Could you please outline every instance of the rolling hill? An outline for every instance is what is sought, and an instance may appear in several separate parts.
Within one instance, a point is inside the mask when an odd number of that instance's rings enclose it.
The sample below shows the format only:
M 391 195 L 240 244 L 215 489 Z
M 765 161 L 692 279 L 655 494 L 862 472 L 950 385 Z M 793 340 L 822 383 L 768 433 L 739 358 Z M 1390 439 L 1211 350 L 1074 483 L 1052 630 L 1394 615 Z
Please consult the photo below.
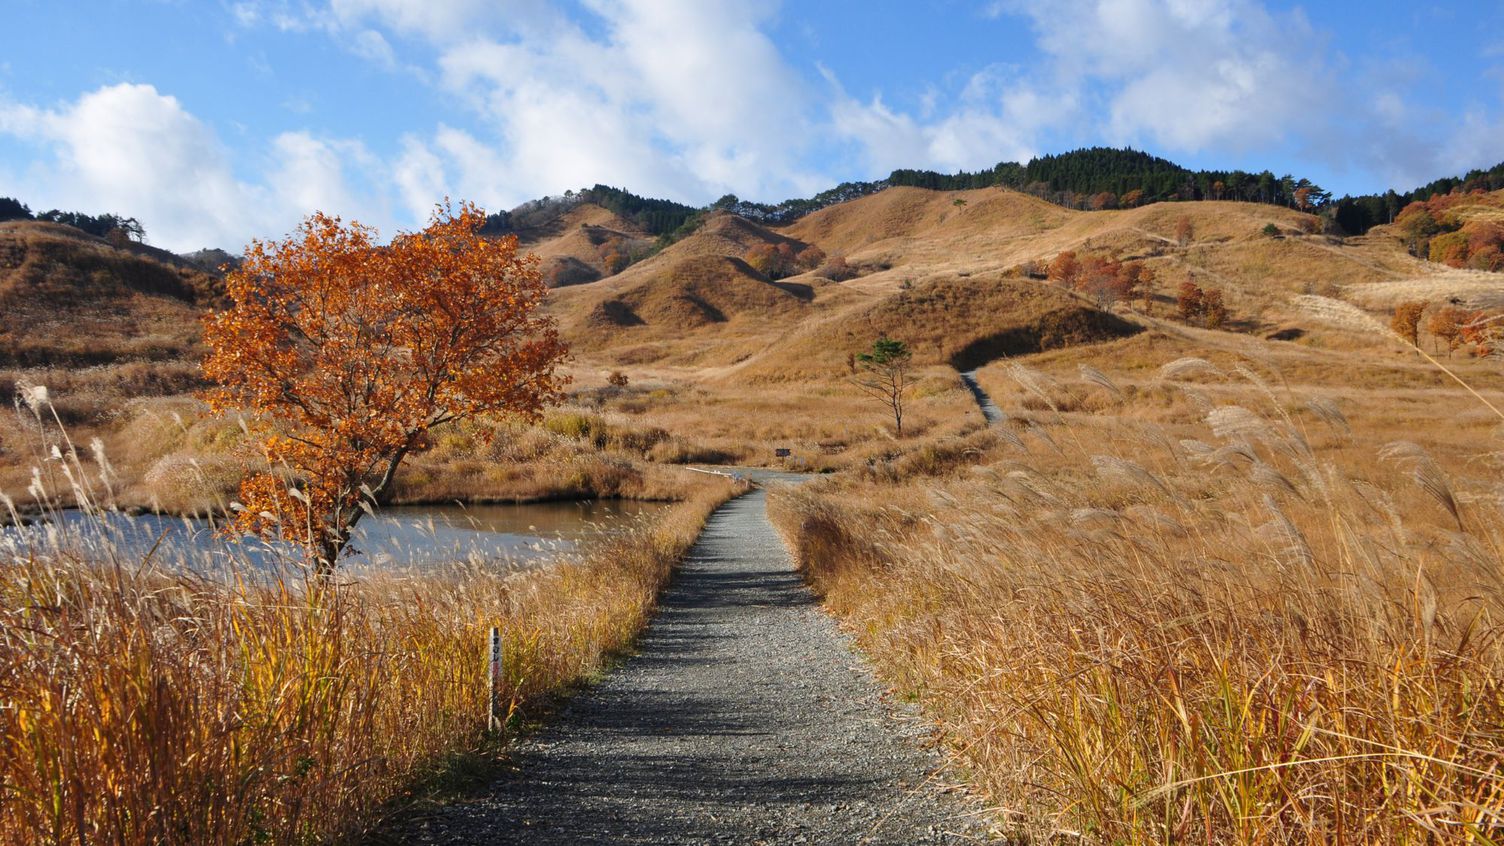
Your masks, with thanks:
M 789 445 L 838 465 L 884 447 L 870 438 L 882 415 L 848 385 L 852 356 L 883 334 L 910 343 L 924 383 L 913 430 L 939 433 L 970 425 L 971 401 L 955 382 L 954 371 L 1022 357 L 1079 353 L 1106 368 L 1087 348 L 1115 349 L 1147 330 L 1149 348 L 1165 348 L 1167 336 L 1182 353 L 1232 342 L 1324 381 L 1352 366 L 1352 357 L 1395 354 L 1388 341 L 1308 308 L 1309 294 L 1345 300 L 1383 321 L 1396 302 L 1418 298 L 1475 305 L 1500 304 L 1503 277 L 1415 259 L 1392 225 L 1352 239 L 1315 234 L 1315 217 L 1275 205 L 1220 201 L 1160 203 L 1124 210 L 1078 211 L 1000 187 L 946 191 L 894 186 L 815 210 L 782 227 L 713 210 L 669 240 L 595 202 L 574 202 L 552 217 L 534 213 L 516 233 L 555 287 L 547 306 L 573 348 L 577 400 L 620 415 L 632 425 L 665 430 L 704 451 L 762 461 L 774 445 Z M 118 247 L 67 227 L 34 222 L 0 224 L 0 364 L 6 387 L 23 378 L 48 383 L 71 422 L 113 433 L 133 398 L 183 394 L 198 387 L 198 317 L 215 296 L 215 277 L 195 263 L 137 245 Z M 1147 307 L 1101 302 L 1044 282 L 1042 269 L 1063 251 L 1142 262 L 1154 275 Z M 1220 292 L 1230 313 L 1223 331 L 1207 333 L 1173 319 L 1176 293 L 1185 282 Z M 775 249 L 830 257 L 817 268 L 776 280 L 758 269 L 757 255 Z M 1468 214 L 1491 215 L 1504 200 L 1504 192 L 1468 202 Z M 627 375 L 631 389 L 600 394 L 607 373 Z

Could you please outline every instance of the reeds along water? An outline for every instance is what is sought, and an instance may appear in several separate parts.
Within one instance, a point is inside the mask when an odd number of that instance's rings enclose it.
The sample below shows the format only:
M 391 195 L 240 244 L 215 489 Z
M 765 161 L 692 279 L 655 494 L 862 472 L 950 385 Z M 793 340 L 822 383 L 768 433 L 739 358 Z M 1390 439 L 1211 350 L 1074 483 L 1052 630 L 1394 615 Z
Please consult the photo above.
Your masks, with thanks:
M 0 572 L 0 844 L 71 843 L 176 844 L 308 843 L 353 837 L 379 820 L 395 800 L 460 755 L 485 752 L 498 738 L 486 736 L 486 637 L 492 624 L 505 631 L 502 696 L 512 713 L 524 712 L 596 671 L 611 653 L 628 645 L 646 620 L 658 589 L 713 507 L 733 491 L 720 479 L 702 481 L 689 500 L 664 513 L 655 523 L 605 541 L 576 562 L 519 572 L 503 568 L 457 567 L 426 573 L 364 573 L 312 591 L 295 565 L 253 578 L 195 575 L 191 566 L 113 553 L 108 545 L 72 546 L 66 540 L 5 558 Z M 51 479 L 78 486 L 73 498 L 103 514 L 92 477 L 104 464 L 78 455 L 60 431 L 49 431 L 32 497 L 44 503 L 58 501 Z M 28 411 L 42 423 L 47 401 L 43 392 Z
M 940 723 L 962 769 L 981 785 L 1012 829 L 1037 837 L 1080 836 L 1088 842 L 1355 843 L 1500 842 L 1504 837 L 1504 524 L 1491 463 L 1479 461 L 1477 478 L 1457 478 L 1414 442 L 1394 443 L 1364 462 L 1311 446 L 1317 440 L 1350 444 L 1349 423 L 1330 399 L 1286 396 L 1248 369 L 1209 375 L 1238 399 L 1209 403 L 1199 426 L 1179 427 L 1048 414 L 1017 427 L 982 457 L 958 462 L 938 481 L 885 483 L 879 473 L 860 486 L 827 483 L 776 494 L 775 518 L 797 545 L 807 575 L 895 685 L 918 696 Z M 1167 368 L 1166 378 L 1211 368 L 1204 362 L 1180 361 Z

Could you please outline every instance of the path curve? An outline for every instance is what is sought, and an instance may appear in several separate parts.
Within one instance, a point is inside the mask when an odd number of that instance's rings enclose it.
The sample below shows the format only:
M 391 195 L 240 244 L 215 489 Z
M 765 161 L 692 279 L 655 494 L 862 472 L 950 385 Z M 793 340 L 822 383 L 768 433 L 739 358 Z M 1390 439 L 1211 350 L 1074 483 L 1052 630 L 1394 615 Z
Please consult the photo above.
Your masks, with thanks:
M 960 371 L 959 376 L 962 382 L 972 393 L 988 425 L 994 425 L 1004 421 L 1006 416 L 979 384 L 976 370 Z
M 572 844 L 943 844 L 975 842 L 973 810 L 937 780 L 938 754 L 921 746 L 923 721 L 885 701 L 867 665 L 806 588 L 766 515 L 766 492 L 759 489 L 718 508 L 661 600 L 660 611 L 640 642 L 638 653 L 597 685 L 573 698 L 548 726 L 517 744 L 514 769 L 484 794 L 411 821 L 398 838 L 403 843 Z

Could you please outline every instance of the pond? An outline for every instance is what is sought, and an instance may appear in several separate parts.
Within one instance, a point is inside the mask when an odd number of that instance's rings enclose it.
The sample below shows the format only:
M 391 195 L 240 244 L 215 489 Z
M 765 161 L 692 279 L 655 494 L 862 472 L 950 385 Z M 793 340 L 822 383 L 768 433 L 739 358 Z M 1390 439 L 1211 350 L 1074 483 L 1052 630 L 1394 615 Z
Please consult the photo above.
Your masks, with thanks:
M 629 531 L 670 507 L 670 503 L 604 499 L 524 504 L 397 506 L 382 510 L 357 524 L 350 557 L 341 566 L 389 568 L 426 567 L 463 562 L 511 562 L 522 566 L 573 553 L 585 543 Z M 149 553 L 158 564 L 205 572 L 244 562 L 264 568 L 288 557 L 288 553 L 254 540 L 234 541 L 217 534 L 209 522 L 201 519 L 113 513 L 95 516 L 67 509 L 56 518 L 26 526 L 0 528 L 0 560 L 33 549 L 63 547 L 95 559 L 137 567 Z

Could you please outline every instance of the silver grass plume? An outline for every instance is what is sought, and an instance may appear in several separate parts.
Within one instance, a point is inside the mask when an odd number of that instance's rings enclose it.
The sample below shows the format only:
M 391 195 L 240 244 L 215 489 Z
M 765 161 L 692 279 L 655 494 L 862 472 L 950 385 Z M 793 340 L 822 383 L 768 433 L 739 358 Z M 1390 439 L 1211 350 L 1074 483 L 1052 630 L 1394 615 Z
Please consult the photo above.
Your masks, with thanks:
M 1279 506 L 1278 502 L 1270 495 L 1266 494 L 1263 499 L 1264 505 L 1274 519 L 1258 529 L 1260 534 L 1273 535 L 1275 539 L 1284 543 L 1284 551 L 1297 557 L 1306 567 L 1314 563 L 1314 555 L 1304 535 Z
M 1235 437 L 1267 440 L 1271 432 L 1268 422 L 1253 412 L 1240 406 L 1230 405 L 1216 408 L 1206 415 L 1206 421 L 1217 438 L 1226 439 Z
M 1407 441 L 1396 441 L 1384 446 L 1379 452 L 1380 458 L 1398 463 L 1411 463 L 1411 480 L 1451 514 L 1461 530 L 1462 524 L 1458 502 L 1444 473 L 1431 456 L 1420 445 Z
M 1109 478 L 1115 477 L 1154 487 L 1167 495 L 1172 494 L 1164 483 L 1141 465 L 1118 457 L 1102 455 L 1093 455 L 1090 460 L 1099 475 Z
M 1222 371 L 1204 359 L 1197 357 L 1183 357 L 1161 366 L 1158 372 L 1158 378 L 1163 381 L 1167 381 L 1198 373 L 1206 372 L 1219 377 L 1224 375 Z
M 1256 461 L 1250 467 L 1249 474 L 1251 481 L 1262 487 L 1275 489 L 1299 498 L 1305 498 L 1299 489 L 1284 475 L 1272 466 L 1262 461 Z
M 1111 393 L 1120 400 L 1124 398 L 1124 393 L 1106 374 L 1086 364 L 1080 364 L 1078 370 L 1083 381 L 1100 387 Z
M 1306 407 L 1318 418 L 1332 427 L 1341 431 L 1345 434 L 1351 435 L 1351 428 L 1349 422 L 1335 401 L 1325 397 L 1316 396 L 1307 400 Z

